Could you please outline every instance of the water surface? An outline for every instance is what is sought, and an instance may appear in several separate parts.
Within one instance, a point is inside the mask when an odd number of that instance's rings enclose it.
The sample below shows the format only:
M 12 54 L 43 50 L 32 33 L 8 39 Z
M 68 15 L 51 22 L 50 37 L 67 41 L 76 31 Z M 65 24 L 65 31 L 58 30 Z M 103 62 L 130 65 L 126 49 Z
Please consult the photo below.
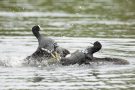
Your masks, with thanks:
M 115 90 L 134 90 L 135 88 L 135 39 L 135 9 L 134 0 L 36 0 L 1 0 L 0 3 L 0 90 Z M 131 63 L 128 65 L 91 65 L 77 65 L 64 66 L 56 64 L 52 65 L 35 67 L 33 66 L 26 66 L 22 64 L 24 58 L 33 53 L 36 49 L 38 45 L 37 39 L 32 35 L 31 29 L 33 25 L 40 25 L 42 29 L 41 33 L 52 38 L 57 41 L 59 45 L 73 52 L 78 49 L 82 50 L 88 46 L 91 45 L 90 42 L 100 41 L 103 46 L 102 50 L 93 55 L 99 57 L 113 57 L 122 58 L 127 60 Z

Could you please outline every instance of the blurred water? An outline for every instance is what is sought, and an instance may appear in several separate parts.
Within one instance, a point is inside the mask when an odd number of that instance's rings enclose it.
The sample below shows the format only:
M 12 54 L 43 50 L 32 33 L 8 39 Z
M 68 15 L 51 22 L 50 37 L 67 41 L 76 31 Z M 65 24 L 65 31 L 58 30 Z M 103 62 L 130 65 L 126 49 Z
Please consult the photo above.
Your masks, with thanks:
M 0 0 L 0 90 L 82 90 L 131 90 L 135 89 L 135 52 L 135 17 L 135 9 L 134 0 L 36 0 Z M 102 50 L 95 54 L 96 57 L 113 57 L 122 58 L 127 60 L 131 63 L 128 65 L 94 65 L 88 66 L 84 65 L 78 66 L 80 65 L 62 66 L 56 64 L 44 67 L 36 67 L 26 66 L 22 65 L 24 58 L 33 53 L 36 49 L 38 45 L 36 38 L 32 34 L 31 29 L 33 25 L 37 25 L 39 24 L 42 29 L 41 34 L 42 32 L 45 36 L 49 36 L 58 42 L 59 45 L 70 50 L 72 52 L 78 49 L 82 50 L 86 47 L 90 45 L 90 42 L 100 41 L 103 46 Z
M 39 1 L 31 0 L 12 0 L 14 1 L 8 0 L 1 0 L 0 3 L 0 27 L 0 35 L 20 35 L 27 36 L 31 35 L 31 31 L 30 30 L 33 25 L 35 25 L 39 24 L 45 30 L 44 34 L 46 34 L 50 36 L 62 36 L 93 37 L 103 37 L 107 38 L 110 37 L 115 38 L 113 37 L 120 38 L 118 37 L 127 38 L 134 38 L 135 36 L 135 21 L 134 23 L 135 17 L 135 7 L 134 5 L 135 1 L 133 0 L 124 0 L 126 1 L 120 0 L 82 0 L 51 0 L 37 0 Z

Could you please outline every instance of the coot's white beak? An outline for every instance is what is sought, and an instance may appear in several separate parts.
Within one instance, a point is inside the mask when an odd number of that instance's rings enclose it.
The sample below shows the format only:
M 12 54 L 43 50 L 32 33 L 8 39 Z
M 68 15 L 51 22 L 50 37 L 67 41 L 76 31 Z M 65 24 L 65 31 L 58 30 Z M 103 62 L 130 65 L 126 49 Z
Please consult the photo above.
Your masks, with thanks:
M 40 25 L 36 25 L 39 27 L 39 32 L 41 29 Z
M 41 28 L 40 25 L 36 25 L 40 28 Z

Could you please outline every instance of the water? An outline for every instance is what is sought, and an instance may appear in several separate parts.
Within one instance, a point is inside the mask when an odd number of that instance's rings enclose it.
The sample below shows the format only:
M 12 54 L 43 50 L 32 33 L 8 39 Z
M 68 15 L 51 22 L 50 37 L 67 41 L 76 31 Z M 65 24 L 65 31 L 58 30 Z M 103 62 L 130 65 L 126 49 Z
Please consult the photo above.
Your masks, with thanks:
M 135 12 L 134 0 L 99 0 L 49 0 L 1 0 L 0 3 L 0 90 L 82 90 L 131 90 L 135 89 L 135 52 L 135 24 L 134 20 Z M 100 41 L 102 43 L 103 47 L 101 51 L 97 52 L 94 56 L 99 57 L 113 57 L 122 58 L 127 60 L 131 63 L 128 65 L 90 65 L 92 66 L 84 65 L 77 65 L 64 66 L 55 64 L 53 65 L 37 67 L 23 65 L 23 59 L 34 52 L 38 45 L 36 38 L 32 34 L 31 29 L 33 25 L 37 25 L 39 24 L 42 28 L 41 33 L 52 38 L 57 41 L 59 45 L 73 52 L 78 49 L 81 50 L 90 45 L 90 42 Z

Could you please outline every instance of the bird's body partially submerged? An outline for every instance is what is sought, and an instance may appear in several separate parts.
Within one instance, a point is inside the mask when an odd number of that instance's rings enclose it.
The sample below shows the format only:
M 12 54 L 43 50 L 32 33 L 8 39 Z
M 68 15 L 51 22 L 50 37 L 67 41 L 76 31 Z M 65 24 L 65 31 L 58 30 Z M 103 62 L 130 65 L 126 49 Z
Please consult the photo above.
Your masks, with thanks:
M 64 65 L 77 64 L 75 63 L 81 64 L 85 64 L 93 60 L 93 54 L 98 51 L 102 48 L 102 44 L 101 46 L 100 42 L 97 41 L 95 42 L 93 47 L 87 47 L 85 51 L 83 52 L 78 50 L 73 53 L 72 53 L 70 57 L 65 57 L 61 58 L 61 64 Z
M 37 38 L 39 46 L 38 44 L 38 46 L 37 50 L 31 55 L 26 58 L 29 62 L 28 62 L 29 64 L 32 60 L 33 63 L 33 60 L 37 62 L 42 62 L 44 60 L 49 60 L 50 58 L 54 58 L 58 60 L 59 60 L 60 56 L 59 58 L 60 55 L 58 54 L 62 53 L 63 53 L 64 50 L 60 51 L 59 49 L 56 49 L 60 47 L 56 44 L 58 43 L 53 40 L 53 39 L 46 37 L 45 37 L 39 33 L 40 29 L 39 25 L 35 26 L 32 28 L 33 35 Z M 59 53 L 58 52 L 59 50 Z
M 76 51 L 69 56 L 67 57 L 62 57 L 61 59 L 61 63 L 62 65 L 66 65 L 79 64 L 79 65 L 85 62 L 86 58 L 86 55 L 82 52 L 78 50 Z
M 65 57 L 61 58 L 61 63 L 62 65 L 66 65 L 79 64 L 79 65 L 84 64 L 89 64 L 90 65 L 96 63 L 101 63 L 99 62 L 103 63 L 107 63 L 118 64 L 123 65 L 128 64 L 130 63 L 126 60 L 117 58 L 113 58 L 107 57 L 103 58 L 93 57 L 93 55 L 94 53 L 99 51 L 102 47 L 101 43 L 97 41 L 95 42 L 93 47 L 87 47 L 85 51 L 85 52 L 80 51 L 78 50 L 71 54 L 71 56 L 67 57 Z

